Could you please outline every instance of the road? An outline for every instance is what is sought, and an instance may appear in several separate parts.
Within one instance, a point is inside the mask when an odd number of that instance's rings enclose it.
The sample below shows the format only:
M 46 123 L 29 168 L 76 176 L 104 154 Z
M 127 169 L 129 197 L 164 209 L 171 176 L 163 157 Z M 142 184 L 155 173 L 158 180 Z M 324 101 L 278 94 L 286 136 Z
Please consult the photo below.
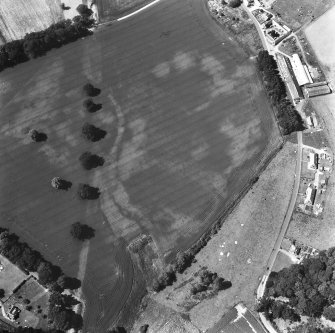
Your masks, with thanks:
M 296 166 L 295 179 L 293 190 L 290 201 L 289 206 L 282 225 L 281 230 L 279 234 L 275 243 L 274 248 L 269 258 L 267 268 L 268 272 L 271 272 L 274 263 L 277 255 L 279 251 L 281 243 L 284 237 L 288 227 L 294 209 L 299 188 L 301 172 L 302 150 L 302 133 L 300 130 L 297 134 L 298 141 L 297 156 Z
M 243 3 L 242 6 L 247 13 L 248 15 L 252 20 L 254 24 L 255 25 L 261 39 L 264 49 L 269 51 L 268 43 L 267 43 L 263 32 L 258 22 L 247 6 Z

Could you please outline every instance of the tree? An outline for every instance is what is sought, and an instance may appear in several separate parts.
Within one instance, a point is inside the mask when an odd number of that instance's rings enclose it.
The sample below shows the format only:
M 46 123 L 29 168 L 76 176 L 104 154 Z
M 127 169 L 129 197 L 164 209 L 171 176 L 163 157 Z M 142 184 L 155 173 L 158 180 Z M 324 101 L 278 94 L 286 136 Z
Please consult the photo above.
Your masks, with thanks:
M 95 142 L 96 142 L 102 139 L 106 136 L 107 132 L 93 125 L 86 123 L 85 123 L 82 128 L 82 133 L 85 138 L 90 141 Z
M 4 298 L 5 296 L 5 290 L 1 288 L 0 289 L 0 299 Z
M 37 142 L 42 142 L 47 140 L 47 136 L 46 134 L 42 132 L 38 132 L 37 130 L 32 130 L 30 133 L 30 134 L 32 141 Z
M 89 7 L 88 9 L 87 5 L 81 4 L 79 5 L 78 5 L 76 9 L 77 11 L 80 15 L 89 17 L 90 16 L 94 13 L 93 12 Z
M 93 200 L 98 199 L 100 195 L 100 191 L 99 188 L 90 186 L 91 185 L 84 184 L 80 184 L 78 190 L 78 194 L 81 199 L 86 200 Z
M 29 246 L 25 246 L 20 258 L 18 259 L 17 264 L 23 269 L 27 270 L 31 272 L 36 272 L 39 265 L 42 259 L 40 254 L 36 251 L 32 250 Z
M 92 99 L 86 99 L 83 103 L 84 108 L 87 112 L 91 113 L 95 113 L 96 112 L 102 108 L 102 104 L 95 104 Z
M 38 276 L 41 283 L 41 284 L 46 285 L 52 282 L 56 281 L 61 274 L 61 271 L 59 267 L 53 265 L 46 261 L 40 263 L 37 270 Z
M 99 95 L 101 91 L 100 89 L 94 87 L 92 84 L 88 83 L 83 86 L 83 90 L 85 95 L 90 97 L 94 97 Z
M 143 325 L 140 327 L 140 332 L 138 333 L 147 333 L 149 328 L 149 325 L 147 324 Z
M 70 277 L 63 275 L 62 275 L 58 278 L 57 283 L 64 291 L 64 289 L 68 289 L 72 290 L 77 289 L 81 287 L 81 282 L 79 279 Z
M 230 7 L 235 8 L 239 7 L 242 3 L 242 0 L 230 0 L 228 4 Z
M 79 160 L 81 163 L 84 169 L 89 170 L 90 170 L 99 166 L 102 166 L 104 163 L 104 158 L 99 156 L 95 154 L 91 154 L 90 152 L 84 152 L 79 158 Z
M 177 272 L 182 273 L 185 269 L 191 265 L 193 258 L 194 257 L 190 254 L 191 253 L 187 251 L 185 252 L 179 252 L 176 257 L 176 265 L 175 263 L 176 270 Z
M 51 184 L 55 189 L 66 190 L 70 189 L 72 187 L 72 183 L 69 181 L 67 181 L 59 177 L 55 177 L 51 180 Z
M 327 319 L 332 321 L 335 322 L 335 307 L 329 306 L 330 307 L 326 307 L 323 311 L 323 316 Z
M 70 234 L 71 232 L 72 237 L 78 240 L 82 241 L 93 238 L 95 234 L 95 230 L 89 226 L 81 223 L 80 222 L 76 222 L 71 225 L 71 229 Z

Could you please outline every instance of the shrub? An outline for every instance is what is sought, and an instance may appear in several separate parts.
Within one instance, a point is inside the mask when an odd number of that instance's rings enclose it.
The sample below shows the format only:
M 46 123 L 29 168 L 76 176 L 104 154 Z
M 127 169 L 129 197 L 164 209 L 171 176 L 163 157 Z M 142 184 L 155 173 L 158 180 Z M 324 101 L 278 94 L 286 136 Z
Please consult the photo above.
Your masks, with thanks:
M 83 103 L 84 108 L 87 112 L 92 113 L 94 113 L 98 111 L 102 108 L 102 104 L 95 104 L 92 99 L 86 99 Z
M 98 155 L 92 154 L 89 152 L 85 152 L 79 157 L 79 161 L 80 161 L 84 169 L 89 170 L 90 170 L 99 166 L 102 166 L 104 163 L 104 159 Z
M 96 142 L 102 139 L 106 136 L 107 132 L 90 124 L 86 123 L 83 125 L 82 132 L 83 136 L 88 140 L 94 142 Z
M 78 190 L 78 194 L 81 199 L 86 200 L 94 200 L 99 198 L 100 194 L 99 188 L 93 187 L 86 184 L 80 184 Z
M 79 223 L 81 222 L 77 222 L 72 224 L 70 234 L 71 232 L 72 237 L 78 240 L 82 241 L 93 238 L 95 234 L 95 230 L 89 226 L 84 224 Z
M 101 91 L 100 89 L 94 87 L 92 84 L 88 83 L 83 86 L 83 90 L 86 95 L 90 97 L 94 97 L 99 95 Z

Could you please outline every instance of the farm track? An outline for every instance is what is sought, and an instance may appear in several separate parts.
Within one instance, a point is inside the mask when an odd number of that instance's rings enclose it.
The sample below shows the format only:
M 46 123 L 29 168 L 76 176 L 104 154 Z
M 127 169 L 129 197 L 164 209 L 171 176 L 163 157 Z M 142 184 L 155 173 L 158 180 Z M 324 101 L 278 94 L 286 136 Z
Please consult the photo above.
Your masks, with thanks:
M 1 194 L 0 214 L 9 218 L 5 223 L 54 263 L 59 263 L 67 274 L 76 276 L 81 247 L 71 239 L 68 228 L 76 220 L 86 222 L 96 229 L 96 236 L 91 242 L 83 288 L 86 300 L 85 330 L 105 331 L 119 315 L 132 291 L 134 274 L 131 259 L 126 249 L 126 243 L 139 233 L 144 231 L 151 234 L 162 253 L 188 248 L 239 196 L 269 152 L 276 146 L 276 127 L 265 97 L 256 81 L 252 62 L 222 33 L 209 17 L 202 17 L 202 1 L 165 1 L 122 23 L 102 28 L 92 36 L 51 52 L 46 56 L 2 72 L 1 80 L 8 84 L 8 89 L 0 94 L 1 118 L 0 134 L 3 139 L 0 148 L 4 162 L 0 167 Z M 103 105 L 103 109 L 94 114 L 86 114 L 82 109 L 81 87 L 89 79 L 103 91 L 94 101 Z M 83 202 L 77 199 L 76 189 L 79 182 L 87 182 L 103 189 L 100 202 Z M 89 172 L 82 170 L 77 158 L 87 149 L 105 157 L 105 166 Z M 106 130 L 109 134 L 101 142 L 89 143 L 79 135 L 83 122 L 90 122 Z M 36 145 L 27 142 L 25 131 L 34 126 L 46 132 L 49 140 L 44 144 Z M 50 179 L 56 174 L 72 181 L 74 186 L 67 192 L 58 192 L 50 188 Z M 61 255 L 60 262 L 54 259 Z

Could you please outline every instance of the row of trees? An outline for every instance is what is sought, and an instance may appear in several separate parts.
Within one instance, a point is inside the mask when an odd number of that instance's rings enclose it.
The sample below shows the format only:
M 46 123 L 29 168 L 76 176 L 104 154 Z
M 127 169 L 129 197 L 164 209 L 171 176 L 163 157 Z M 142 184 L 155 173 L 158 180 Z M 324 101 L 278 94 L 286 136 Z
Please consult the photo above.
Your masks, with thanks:
M 1 71 L 9 67 L 13 67 L 30 59 L 39 57 L 46 54 L 50 50 L 75 41 L 92 33 L 89 29 L 93 27 L 94 23 L 94 20 L 89 18 L 85 13 L 75 17 L 71 20 L 64 20 L 54 24 L 42 31 L 29 33 L 25 35 L 24 39 L 12 41 L 0 46 L 0 71 Z
M 287 305 L 299 315 L 304 315 L 315 318 L 320 318 L 322 315 L 328 319 L 335 322 L 335 307 L 333 306 L 335 302 L 335 247 L 322 252 L 316 257 L 303 260 L 301 264 L 296 264 L 284 269 L 277 273 L 272 273 L 267 284 L 265 299 L 261 301 L 260 311 L 264 312 L 269 316 L 273 315 L 273 306 L 273 300 L 281 296 L 288 299 Z
M 8 259 L 14 264 L 20 267 L 22 270 L 30 272 L 37 272 L 40 283 L 53 290 L 63 291 L 65 289 L 76 289 L 80 287 L 82 283 L 78 279 L 65 276 L 59 266 L 56 266 L 45 260 L 39 252 L 31 249 L 27 244 L 19 241 L 19 237 L 15 234 L 10 232 L 6 229 L 0 227 L 0 253 Z
M 258 70 L 261 72 L 266 89 L 269 97 L 276 110 L 278 122 L 285 136 L 295 131 L 303 130 L 304 128 L 303 122 L 301 117 L 287 98 L 287 94 L 285 84 L 279 74 L 276 61 L 267 51 L 263 50 L 258 53 L 257 62 Z

